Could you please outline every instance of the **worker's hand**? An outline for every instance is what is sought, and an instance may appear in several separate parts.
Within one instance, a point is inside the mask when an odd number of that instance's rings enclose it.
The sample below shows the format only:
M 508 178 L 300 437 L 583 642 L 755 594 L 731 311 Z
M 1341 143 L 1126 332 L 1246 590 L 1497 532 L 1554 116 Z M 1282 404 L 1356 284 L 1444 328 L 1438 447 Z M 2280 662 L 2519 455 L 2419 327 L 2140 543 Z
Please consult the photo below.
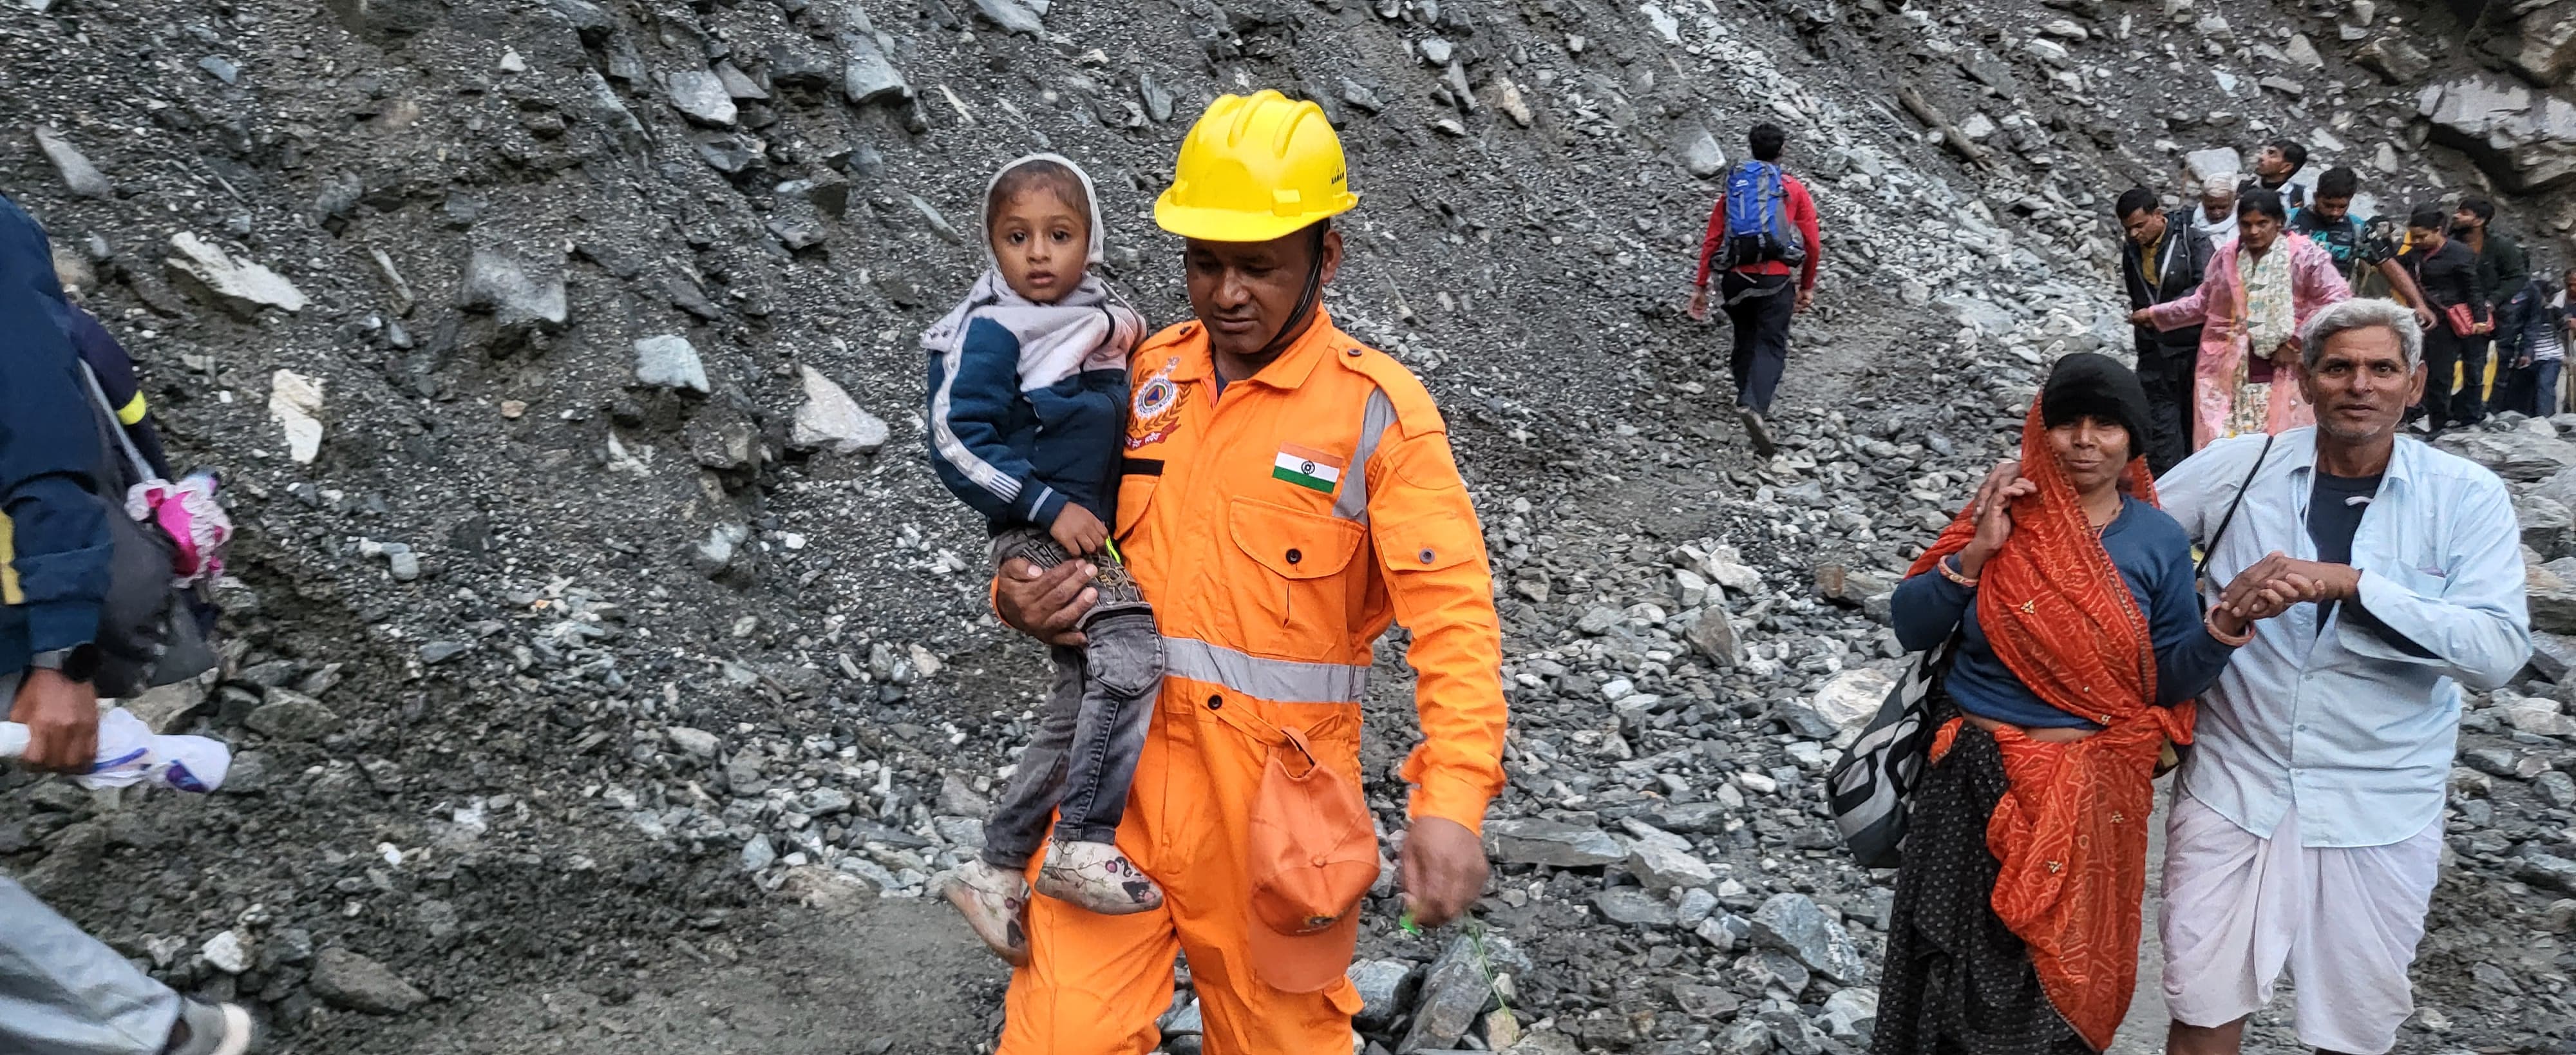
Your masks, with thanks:
M 1703 286 L 1696 286 L 1685 308 L 1686 314 L 1694 321 L 1705 322 L 1710 318 L 1710 312 L 1707 287 Z
M 1813 305 L 1813 290 L 1802 288 L 1797 292 L 1793 306 L 1793 312 L 1802 314 L 1810 311 Z
M 1003 563 L 995 579 L 994 602 L 997 615 L 1012 628 L 1051 645 L 1081 646 L 1086 640 L 1078 628 L 1080 619 L 1097 602 L 1098 592 L 1089 585 L 1095 570 L 1089 562 L 1075 558 L 1043 571 L 1025 559 L 1015 558 Z
M 2418 304 L 2413 307 L 2413 311 L 2420 328 L 2427 332 L 2431 332 L 2437 324 L 2437 317 L 2428 307 Z
M 1442 926 L 1461 916 L 1482 893 L 1490 868 L 1477 834 L 1457 822 L 1432 816 L 1413 820 L 1401 851 L 1400 871 L 1407 909 L 1419 925 L 1430 928 Z
M 2521 369 L 2528 368 L 2532 365 L 2532 360 L 2527 354 L 2516 358 L 2513 364 L 2514 368 Z
M 99 715 L 95 690 L 89 683 L 71 680 L 53 669 L 31 668 L 26 671 L 12 708 L 10 720 L 29 727 L 30 739 L 22 760 L 27 767 L 56 772 L 87 773 L 95 761 Z
M 1050 529 L 1050 536 L 1071 555 L 1086 556 L 1099 552 L 1108 534 L 1107 528 L 1099 518 L 1078 503 L 1067 502 L 1062 507 Z
M 2300 360 L 2300 349 L 2295 339 L 2283 341 L 2272 350 L 2271 357 L 2276 366 L 2285 368 L 2296 367 Z
M 2153 326 L 2151 309 L 2139 309 L 2131 313 L 2129 317 L 2129 323 L 2134 326 L 2144 327 Z

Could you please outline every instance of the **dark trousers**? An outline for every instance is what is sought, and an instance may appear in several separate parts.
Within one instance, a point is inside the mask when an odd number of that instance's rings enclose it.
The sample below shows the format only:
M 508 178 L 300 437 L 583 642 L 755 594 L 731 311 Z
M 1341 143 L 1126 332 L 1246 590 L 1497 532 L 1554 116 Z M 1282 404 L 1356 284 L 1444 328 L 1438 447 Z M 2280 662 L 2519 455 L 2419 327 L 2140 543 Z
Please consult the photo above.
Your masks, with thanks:
M 2190 345 L 2169 345 L 2153 339 L 2139 339 L 2136 344 L 2137 374 L 2144 389 L 2149 417 L 2148 435 L 2139 439 L 2152 472 L 2160 476 L 2188 456 L 2191 450 L 2193 403 L 2198 349 L 2196 339 Z
M 2558 413 L 2559 380 L 2563 364 L 2563 359 L 2542 359 L 2532 361 L 2529 365 L 2512 369 L 2499 380 L 2494 409 L 2500 411 L 2515 411 L 2533 417 L 2547 417 Z
M 1795 295 L 1793 276 L 1771 275 L 1748 275 L 1730 272 L 1723 274 L 1720 285 L 1724 309 L 1733 327 L 1733 348 L 1730 365 L 1738 405 L 1767 415 L 1785 366 Z
M 1153 615 L 1123 567 L 1105 555 L 1090 558 L 1100 571 L 1093 584 L 1101 599 L 1083 619 L 1084 647 L 1051 647 L 1056 672 L 1036 737 L 1020 758 L 1015 773 L 985 827 L 983 859 L 999 868 L 1022 870 L 1047 838 L 1050 815 L 1058 815 L 1052 831 L 1062 841 L 1114 843 L 1164 672 L 1164 653 Z M 1070 558 L 1042 529 L 1020 528 L 1006 531 L 993 541 L 996 564 L 1018 556 L 1046 568 Z
M 2425 334 L 2425 360 L 2429 370 L 2423 406 L 2435 427 L 2473 424 L 2485 418 L 2483 378 L 2492 336 L 2478 335 L 2464 338 L 2453 334 L 2445 324 L 2439 323 Z M 2456 366 L 2459 379 L 2457 390 L 2452 387 Z

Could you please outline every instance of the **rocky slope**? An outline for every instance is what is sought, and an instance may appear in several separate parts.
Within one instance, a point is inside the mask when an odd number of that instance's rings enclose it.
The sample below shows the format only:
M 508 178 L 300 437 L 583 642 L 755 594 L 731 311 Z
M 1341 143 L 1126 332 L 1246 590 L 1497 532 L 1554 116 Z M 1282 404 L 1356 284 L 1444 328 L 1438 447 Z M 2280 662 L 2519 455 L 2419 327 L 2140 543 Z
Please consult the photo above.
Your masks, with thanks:
M 1145 219 L 1181 130 L 1215 93 L 1274 85 L 1320 100 L 1343 128 L 1363 204 L 1333 308 L 1340 324 L 1413 366 L 1444 401 L 1497 558 L 1516 720 L 1481 939 L 1396 934 L 1392 899 L 1371 905 L 1362 1032 L 1382 1047 L 1815 1053 L 1863 1043 L 1890 876 L 1857 870 L 1832 846 L 1818 779 L 1894 649 L 1870 604 L 2009 440 L 2044 362 L 2063 351 L 2123 344 L 2101 213 L 2133 181 L 2171 187 L 2183 151 L 2296 135 L 2388 203 L 2493 183 L 2520 231 L 2562 231 L 2564 3 L 2470 12 L 2354 2 L 2014 2 L 1330 0 L 1051 5 L 1013 0 L 324 0 L 17 0 L 0 16 L 0 186 L 49 224 L 66 280 L 133 345 L 175 448 L 225 472 L 245 532 L 226 596 L 235 658 L 218 684 L 149 701 L 160 721 L 221 734 L 246 752 L 227 793 L 203 802 L 102 795 L 0 774 L 0 862 L 176 985 L 256 1002 L 288 1051 L 522 1050 L 957 1051 L 988 1039 L 1002 978 L 919 894 L 961 852 L 1031 718 L 1041 660 L 984 616 L 976 529 L 921 463 L 917 334 L 975 274 L 975 195 L 1001 160 L 1050 148 L 1090 166 L 1110 212 L 1111 273 L 1158 322 L 1180 318 L 1175 247 Z M 2540 683 L 2471 716 L 2455 843 L 2406 1050 L 2552 1050 L 2566 1038 L 2566 731 Z M 1755 464 L 1725 414 L 1722 337 L 1675 312 L 1718 169 L 1756 118 L 1788 123 L 1828 224 L 1826 292 L 1801 328 L 1780 459 Z M 1410 683 L 1391 644 L 1371 705 L 1370 791 L 1395 823 Z M 1171 1046 L 1195 1045 L 1183 997 Z

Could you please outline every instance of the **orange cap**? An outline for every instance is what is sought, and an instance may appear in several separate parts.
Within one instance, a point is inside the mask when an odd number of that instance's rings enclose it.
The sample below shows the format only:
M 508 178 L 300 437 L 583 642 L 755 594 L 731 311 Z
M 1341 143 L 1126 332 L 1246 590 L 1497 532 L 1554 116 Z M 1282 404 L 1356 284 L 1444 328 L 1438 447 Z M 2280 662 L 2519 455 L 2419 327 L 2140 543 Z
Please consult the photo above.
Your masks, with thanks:
M 1357 783 L 1333 772 L 1308 753 L 1301 733 L 1283 728 L 1297 750 L 1273 750 L 1249 811 L 1247 851 L 1251 889 L 1248 945 L 1256 975 L 1268 985 L 1289 993 L 1321 992 L 1346 975 L 1355 950 L 1360 901 L 1378 878 L 1380 866 L 1373 822 Z M 1302 773 L 1291 773 L 1283 758 L 1304 763 Z

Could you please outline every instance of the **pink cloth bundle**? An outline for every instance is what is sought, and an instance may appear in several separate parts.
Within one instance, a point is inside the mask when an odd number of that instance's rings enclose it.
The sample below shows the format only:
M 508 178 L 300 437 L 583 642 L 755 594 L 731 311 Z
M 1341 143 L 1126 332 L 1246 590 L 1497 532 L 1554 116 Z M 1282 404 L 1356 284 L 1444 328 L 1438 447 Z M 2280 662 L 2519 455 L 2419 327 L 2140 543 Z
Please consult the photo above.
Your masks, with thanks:
M 233 533 L 233 525 L 216 500 L 217 479 L 210 473 L 196 473 L 177 483 L 155 479 L 131 487 L 126 500 L 127 513 L 139 521 L 158 525 L 176 545 L 173 563 L 174 586 L 184 586 L 212 579 L 222 571 L 221 552 Z

